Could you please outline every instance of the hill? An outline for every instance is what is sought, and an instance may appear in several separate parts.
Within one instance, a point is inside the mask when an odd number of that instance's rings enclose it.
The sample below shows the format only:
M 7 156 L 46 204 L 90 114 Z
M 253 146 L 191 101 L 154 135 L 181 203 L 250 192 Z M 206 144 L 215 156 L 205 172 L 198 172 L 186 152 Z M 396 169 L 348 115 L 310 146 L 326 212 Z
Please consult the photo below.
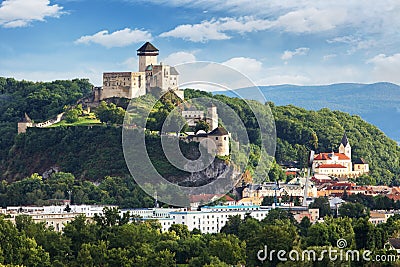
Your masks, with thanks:
M 355 83 L 344 83 L 318 86 L 298 86 L 292 85 L 260 86 L 259 88 L 264 95 L 266 100 L 274 102 L 277 105 L 293 105 L 312 110 L 318 110 L 324 108 L 346 112 L 358 115 L 367 121 L 377 126 L 391 138 L 400 143 L 400 86 L 390 83 L 359 84 Z M 236 91 L 240 96 L 246 99 L 252 99 L 260 101 L 264 101 L 264 99 L 259 99 L 260 94 L 254 92 L 255 88 L 243 88 Z M 216 93 L 234 97 L 234 92 L 216 92 Z
M 324 152 L 337 148 L 344 131 L 346 131 L 352 145 L 354 158 L 363 157 L 370 163 L 372 179 L 381 184 L 400 184 L 400 163 L 400 148 L 379 129 L 363 120 L 359 116 L 337 111 L 332 111 L 326 108 L 316 111 L 311 111 L 290 105 L 286 106 L 277 106 L 271 103 L 264 104 L 256 101 L 246 101 L 221 95 L 214 95 L 202 91 L 187 89 L 184 94 L 189 98 L 206 96 L 222 102 L 231 107 L 239 116 L 246 128 L 251 145 L 250 161 L 248 167 L 250 171 L 257 166 L 260 150 L 260 133 L 252 109 L 258 111 L 262 115 L 267 116 L 270 107 L 275 118 L 277 137 L 276 162 L 299 161 L 299 167 L 304 166 L 308 149 Z M 27 133 L 16 136 L 15 122 L 9 120 L 2 123 L 6 125 L 12 124 L 14 126 L 1 128 L 2 134 L 0 145 L 1 158 L 0 171 L 1 178 L 10 181 L 19 180 L 36 172 L 41 173 L 55 166 L 62 171 L 74 174 L 77 179 L 97 181 L 102 179 L 106 176 L 116 176 L 125 177 L 130 174 L 127 170 L 121 147 L 121 129 L 114 126 L 94 126 L 60 127 L 40 129 L 29 128 Z M 162 150 L 156 137 L 150 140 L 150 155 L 154 161 L 156 168 L 173 180 L 184 181 L 187 174 L 172 168 L 163 155 L 158 152 Z M 135 99 L 137 109 L 153 109 L 152 119 L 162 118 L 170 102 L 159 110 L 148 106 L 150 95 Z M 260 176 L 256 177 L 258 181 L 280 179 L 279 170 L 274 168 L 276 172 L 264 173 Z M 182 148 L 189 154 L 193 154 L 195 149 L 192 145 L 186 146 L 182 144 Z M 35 102 L 29 109 L 36 110 L 42 107 L 41 102 Z M 73 85 L 73 89 L 65 88 L 67 96 L 70 90 L 75 91 L 77 87 Z M 81 89 L 80 94 L 74 94 L 73 100 L 86 91 Z M 37 94 L 39 99 L 41 94 L 47 94 L 45 90 Z M 72 103 L 70 99 L 66 97 L 64 103 Z M 46 118 L 38 112 L 38 117 Z M 262 160 L 259 164 L 266 164 Z M 22 93 L 16 90 L 17 95 Z

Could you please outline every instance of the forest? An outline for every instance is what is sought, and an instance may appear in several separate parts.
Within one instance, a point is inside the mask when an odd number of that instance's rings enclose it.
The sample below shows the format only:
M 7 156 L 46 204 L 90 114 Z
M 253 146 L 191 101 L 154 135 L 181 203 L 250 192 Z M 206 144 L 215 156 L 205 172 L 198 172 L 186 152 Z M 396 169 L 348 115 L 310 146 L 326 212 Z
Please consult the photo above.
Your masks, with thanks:
M 195 267 L 206 266 L 210 267 L 247 266 L 372 266 L 400 266 L 396 258 L 389 258 L 388 255 L 396 255 L 397 251 L 388 249 L 388 237 L 400 237 L 400 216 L 396 215 L 389 218 L 387 222 L 376 226 L 370 223 L 366 214 L 361 214 L 350 217 L 325 216 L 324 222 L 311 224 L 307 216 L 298 223 L 287 210 L 273 209 L 261 222 L 247 215 L 243 218 L 231 216 L 219 234 L 202 234 L 196 229 L 189 231 L 186 225 L 172 225 L 167 232 L 161 232 L 161 227 L 158 222 L 150 220 L 144 222 L 126 212 L 122 217 L 116 208 L 105 208 L 104 215 L 97 215 L 90 221 L 83 216 L 79 216 L 66 225 L 62 233 L 55 232 L 53 228 L 46 228 L 45 223 L 34 223 L 31 217 L 24 215 L 16 216 L 14 225 L 4 216 L 0 218 L 0 236 L 3 241 L 0 245 L 1 250 L 0 263 L 9 266 L 78 266 L 82 267 L 103 266 L 115 267 L 126 266 L 170 267 L 168 266 Z M 295 250 L 301 254 L 304 250 L 315 250 L 318 260 L 306 257 L 304 261 L 279 261 L 276 256 L 261 263 L 256 254 L 266 246 L 271 251 L 283 250 L 288 251 Z M 333 261 L 325 254 L 325 258 L 320 258 L 323 250 L 334 249 L 339 251 L 337 243 L 338 239 L 345 240 L 347 245 L 343 250 L 358 250 L 361 254 L 366 250 L 372 252 L 368 255 L 369 261 L 362 258 L 353 261 L 338 257 Z M 387 262 L 374 263 L 375 255 L 386 256 Z

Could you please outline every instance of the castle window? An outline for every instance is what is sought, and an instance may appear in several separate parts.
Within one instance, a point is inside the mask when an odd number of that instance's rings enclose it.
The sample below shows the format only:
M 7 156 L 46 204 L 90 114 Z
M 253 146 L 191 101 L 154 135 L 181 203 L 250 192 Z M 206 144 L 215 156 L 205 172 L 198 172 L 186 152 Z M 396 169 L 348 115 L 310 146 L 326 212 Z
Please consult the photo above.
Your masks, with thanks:
M 224 140 L 227 140 L 226 136 L 225 138 L 224 136 Z
M 215 137 L 215 140 L 218 140 L 218 137 Z

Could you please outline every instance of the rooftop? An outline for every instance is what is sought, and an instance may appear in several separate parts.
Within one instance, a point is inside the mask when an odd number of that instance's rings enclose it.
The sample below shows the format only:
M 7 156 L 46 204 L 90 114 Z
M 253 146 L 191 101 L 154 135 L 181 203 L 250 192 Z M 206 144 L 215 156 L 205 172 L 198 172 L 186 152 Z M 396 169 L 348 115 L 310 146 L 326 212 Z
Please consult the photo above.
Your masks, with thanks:
M 229 134 L 227 130 L 225 128 L 221 127 L 218 127 L 216 128 L 208 134 L 211 135 L 215 135 L 220 136 L 227 135 Z
M 152 53 L 156 52 L 158 55 L 158 51 L 159 51 L 154 45 L 149 42 L 147 42 L 143 45 L 137 50 L 138 54 L 149 52 L 154 52 Z
M 317 167 L 318 168 L 346 168 L 346 167 L 340 164 L 323 164 Z

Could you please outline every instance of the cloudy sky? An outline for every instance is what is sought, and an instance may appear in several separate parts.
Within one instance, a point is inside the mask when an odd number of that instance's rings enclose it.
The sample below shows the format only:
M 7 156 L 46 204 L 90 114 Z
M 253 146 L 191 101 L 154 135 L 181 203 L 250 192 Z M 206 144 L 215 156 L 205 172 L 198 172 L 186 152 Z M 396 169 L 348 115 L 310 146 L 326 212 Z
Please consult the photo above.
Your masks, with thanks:
M 251 78 L 258 85 L 288 84 L 311 85 L 344 82 L 358 82 L 367 83 L 384 81 L 400 83 L 400 1 L 396 0 L 286 0 L 109 0 L 2 0 L 0 7 L 0 76 L 14 77 L 20 79 L 44 81 L 80 77 L 89 78 L 96 86 L 101 84 L 102 71 L 137 71 L 136 49 L 149 39 L 160 51 L 159 61 L 173 65 L 188 61 L 211 61 L 225 64 L 237 69 Z

